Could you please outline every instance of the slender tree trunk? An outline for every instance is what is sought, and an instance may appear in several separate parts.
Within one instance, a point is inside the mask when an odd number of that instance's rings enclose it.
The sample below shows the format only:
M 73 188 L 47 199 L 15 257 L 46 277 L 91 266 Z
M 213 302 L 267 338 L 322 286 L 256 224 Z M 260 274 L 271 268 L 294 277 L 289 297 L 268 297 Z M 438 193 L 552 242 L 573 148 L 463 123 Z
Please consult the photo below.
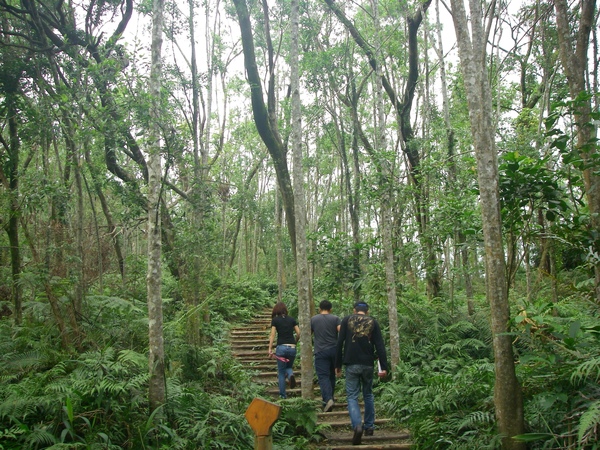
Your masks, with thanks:
M 294 197 L 292 183 L 287 164 L 286 149 L 279 132 L 275 110 L 274 82 L 273 84 L 274 73 L 272 48 L 269 44 L 269 56 L 270 82 L 267 91 L 268 109 L 264 102 L 261 78 L 258 71 L 256 60 L 253 33 L 247 6 L 246 0 L 233 0 L 236 10 L 240 27 L 244 57 L 244 62 L 248 81 L 251 91 L 251 100 L 255 124 L 258 132 L 270 153 L 274 166 L 286 216 L 287 226 L 293 253 L 296 254 L 296 241 Z M 265 7 L 265 15 L 266 39 L 270 44 L 270 37 L 268 31 L 268 14 Z
M 447 150 L 449 164 L 448 169 L 449 182 L 451 191 L 455 196 L 459 197 L 461 188 L 458 183 L 457 178 L 455 147 L 455 134 L 450 120 L 449 101 L 447 90 L 447 80 L 443 41 L 441 30 L 442 30 L 439 13 L 439 0 L 436 0 L 436 7 L 437 35 L 438 44 L 435 48 L 439 61 L 442 103 L 444 122 L 446 128 Z M 455 224 L 454 241 L 460 257 L 455 257 L 455 266 L 462 266 L 462 271 L 466 294 L 468 314 L 473 316 L 474 312 L 473 293 L 471 277 L 468 261 L 468 249 L 466 243 L 466 238 L 462 230 L 462 225 L 458 220 Z
M 310 282 L 308 266 L 306 230 L 306 202 L 305 198 L 302 147 L 301 104 L 300 95 L 298 57 L 299 40 L 299 9 L 298 0 L 291 0 L 291 50 L 290 63 L 292 100 L 292 127 L 293 181 L 296 229 L 296 265 L 298 296 L 299 326 L 301 330 L 300 338 L 301 350 L 301 390 L 303 398 L 308 399 L 313 397 L 313 374 L 312 351 L 312 340 L 310 322 L 311 313 Z
M 19 281 L 22 269 L 22 261 L 20 248 L 19 229 L 19 219 L 20 213 L 19 198 L 19 164 L 20 142 L 18 135 L 18 122 L 14 94 L 9 94 L 8 105 L 9 136 L 10 138 L 8 153 L 10 156 L 8 159 L 8 191 L 10 194 L 10 211 L 8 222 L 5 227 L 9 239 L 11 260 L 12 288 L 12 293 L 14 305 L 14 321 L 16 325 L 20 325 L 22 321 L 22 289 Z
M 283 292 L 285 288 L 285 276 L 284 261 L 282 243 L 282 221 L 283 211 L 281 205 L 279 193 L 275 192 L 275 198 L 276 238 L 277 252 L 276 250 L 277 258 L 277 273 L 278 295 L 278 301 L 282 301 Z
M 527 448 L 524 443 L 515 441 L 511 438 L 524 432 L 524 415 L 521 388 L 516 375 L 509 323 L 510 316 L 500 209 L 498 164 L 492 113 L 492 99 L 487 77 L 485 53 L 487 40 L 483 25 L 483 12 L 479 0 L 470 0 L 470 24 L 468 20 L 463 0 L 451 0 L 453 17 L 459 49 L 459 57 L 464 80 L 476 156 L 481 205 L 485 252 L 487 296 L 491 309 L 491 321 L 495 367 L 494 402 L 499 431 L 503 435 L 502 446 L 504 450 L 521 450 Z
M 571 21 L 566 0 L 552 0 L 555 6 L 560 58 L 567 78 L 572 99 L 576 98 L 588 90 L 586 86 L 586 72 L 590 33 L 594 25 L 596 10 L 596 0 L 582 0 L 578 3 L 580 7 L 579 18 L 576 34 L 571 32 Z M 577 148 L 586 166 L 583 170 L 583 175 L 591 222 L 591 229 L 595 231 L 600 230 L 600 177 L 597 170 L 597 159 L 598 155 L 597 144 L 589 144 L 596 138 L 597 126 L 591 124 L 591 116 L 592 106 L 590 98 L 579 101 L 575 106 L 575 121 L 577 129 Z M 595 266 L 595 294 L 596 300 L 600 305 L 600 263 L 596 255 Z M 596 238 L 595 246 L 589 250 L 600 256 L 600 240 Z
M 84 267 L 87 259 L 84 249 L 84 199 L 82 178 L 81 171 L 80 156 L 79 151 L 73 154 L 74 177 L 76 193 L 77 207 L 77 218 L 75 223 L 76 229 L 75 233 L 77 253 L 79 257 L 76 264 L 77 278 L 76 293 L 74 303 L 74 309 L 78 319 L 81 316 L 83 300 L 85 293 L 85 284 L 86 284 Z
M 148 262 L 147 285 L 149 327 L 149 398 L 150 412 L 155 410 L 166 402 L 166 388 L 164 354 L 162 299 L 161 286 L 162 278 L 161 255 L 161 222 L 160 218 L 161 174 L 160 134 L 161 98 L 161 58 L 164 0 L 153 0 L 152 58 L 149 89 L 151 100 L 150 114 L 151 122 L 149 134 L 148 163 Z
M 202 229 L 203 225 L 204 183 L 204 173 L 206 160 L 199 129 L 200 101 L 200 92 L 197 62 L 195 22 L 196 18 L 196 4 L 195 0 L 188 0 L 188 23 L 190 38 L 190 60 L 192 99 L 192 113 L 191 130 L 194 161 L 193 168 L 194 178 L 192 185 L 191 216 L 193 227 L 197 229 Z M 182 273 L 182 286 L 186 302 L 192 311 L 188 317 L 186 326 L 188 330 L 186 334 L 189 343 L 197 345 L 206 336 L 200 336 L 201 320 L 208 324 L 210 319 L 208 305 L 203 305 L 201 311 L 198 310 L 201 292 L 200 259 L 202 252 L 198 239 L 193 239 L 191 245 L 191 257 Z M 206 15 L 209 16 L 209 8 L 206 8 Z M 209 83 L 212 83 L 212 78 L 209 73 Z M 225 208 L 225 201 L 222 207 Z
M 395 368 L 400 362 L 400 353 L 397 308 L 397 299 L 394 249 L 392 235 L 392 210 L 393 192 L 392 163 L 383 155 L 380 159 L 381 163 L 381 186 L 382 191 L 381 206 L 381 230 L 384 255 L 387 301 L 387 309 L 389 318 L 391 367 Z M 385 130 L 385 116 L 383 94 L 381 65 L 378 64 L 375 78 L 376 100 L 376 132 L 377 139 L 375 147 L 378 154 L 384 154 L 387 149 L 387 142 Z M 377 60 L 381 60 L 379 30 L 378 0 L 373 0 L 371 5 L 373 10 L 373 17 L 375 24 L 375 48 Z
M 101 183 L 99 179 L 99 175 L 93 164 L 88 146 L 86 144 L 85 149 L 85 157 L 88 169 L 92 178 L 92 182 L 95 192 L 98 197 L 107 225 L 108 233 L 111 237 L 120 273 L 123 280 L 125 276 L 125 264 L 121 244 L 121 239 L 116 226 L 106 198 L 103 191 Z

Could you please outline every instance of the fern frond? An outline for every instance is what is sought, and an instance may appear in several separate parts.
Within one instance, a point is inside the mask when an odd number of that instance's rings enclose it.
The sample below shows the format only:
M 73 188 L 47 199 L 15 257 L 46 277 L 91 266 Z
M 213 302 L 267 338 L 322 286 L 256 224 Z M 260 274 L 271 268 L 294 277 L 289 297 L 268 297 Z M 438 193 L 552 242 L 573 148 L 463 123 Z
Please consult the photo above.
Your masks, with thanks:
M 2 363 L 0 366 L 0 371 L 12 373 L 21 372 L 37 368 L 45 362 L 44 356 L 40 351 L 35 350 L 21 353 L 13 353 L 5 356 Z
M 428 418 L 421 421 L 418 425 L 418 433 L 424 435 L 434 435 L 438 434 L 437 431 L 439 430 L 439 426 L 432 418 Z
M 453 333 L 462 338 L 466 338 L 477 335 L 479 331 L 475 325 L 471 322 L 464 320 L 451 324 L 446 328 L 446 332 Z
M 596 357 L 588 360 L 578 365 L 575 371 L 570 378 L 572 383 L 579 382 L 587 378 L 591 378 L 591 380 L 596 382 L 600 381 L 600 356 Z
M 36 448 L 49 446 L 57 443 L 56 437 L 46 430 L 41 428 L 35 427 L 27 436 L 26 441 L 28 445 L 27 448 Z
M 589 433 L 593 433 L 596 427 L 600 425 L 600 400 L 599 400 L 592 403 L 589 407 L 585 413 L 583 413 L 580 419 L 578 427 L 578 441 L 581 446 L 587 438 Z
M 22 397 L 18 395 L 14 395 L 4 400 L 0 404 L 0 418 L 11 418 L 13 417 L 20 418 L 35 414 L 37 410 L 37 400 L 32 398 Z
M 468 429 L 472 429 L 476 427 L 481 424 L 492 424 L 496 421 L 493 413 L 485 411 L 475 411 L 468 414 L 462 421 L 458 423 L 456 427 L 458 432 Z
M 148 360 L 147 356 L 129 349 L 130 350 L 123 350 L 119 352 L 117 359 L 118 362 L 124 365 L 129 365 L 140 368 L 144 368 L 148 365 Z

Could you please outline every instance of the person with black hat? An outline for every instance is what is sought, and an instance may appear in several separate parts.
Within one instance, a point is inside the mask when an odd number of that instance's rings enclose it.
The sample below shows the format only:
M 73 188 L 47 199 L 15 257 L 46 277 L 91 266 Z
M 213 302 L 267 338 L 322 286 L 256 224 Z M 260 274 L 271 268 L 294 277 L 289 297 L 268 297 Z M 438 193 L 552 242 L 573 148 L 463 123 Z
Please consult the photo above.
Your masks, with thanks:
M 364 302 L 357 302 L 354 306 L 353 314 L 345 317 L 341 322 L 336 351 L 336 375 L 341 377 L 343 364 L 345 366 L 346 390 L 349 414 L 354 434 L 353 433 L 352 445 L 360 445 L 363 433 L 368 436 L 373 435 L 375 416 L 374 396 L 372 391 L 373 381 L 373 363 L 378 357 L 378 377 L 383 378 L 387 375 L 388 369 L 386 351 L 380 327 L 377 321 L 372 317 L 368 315 L 369 305 Z M 364 404 L 364 422 L 361 413 L 358 398 L 361 391 L 363 396 Z

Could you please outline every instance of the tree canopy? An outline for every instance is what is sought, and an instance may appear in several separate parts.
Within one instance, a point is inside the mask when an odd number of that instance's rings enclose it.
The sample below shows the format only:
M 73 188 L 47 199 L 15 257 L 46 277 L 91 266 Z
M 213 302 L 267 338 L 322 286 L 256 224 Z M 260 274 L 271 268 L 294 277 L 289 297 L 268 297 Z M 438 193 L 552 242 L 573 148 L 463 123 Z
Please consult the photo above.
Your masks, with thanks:
M 476 441 L 490 448 L 549 448 L 592 448 L 600 430 L 598 310 L 600 303 L 600 160 L 598 156 L 598 8 L 595 0 L 538 2 L 453 1 L 221 0 L 159 2 L 0 0 L 0 225 L 0 349 L 0 448 L 45 448 L 58 444 L 102 442 L 116 448 L 220 446 L 245 448 L 248 430 L 238 424 L 239 408 L 257 389 L 241 382 L 225 345 L 227 328 L 282 299 L 304 326 L 320 300 L 329 299 L 341 316 L 358 300 L 367 301 L 381 322 L 391 354 L 393 380 L 381 385 L 381 400 L 409 428 L 418 447 L 467 448 Z M 193 417 L 208 419 L 210 408 L 222 411 L 224 428 L 239 430 L 231 439 L 194 429 Z M 309 334 L 302 340 L 304 377 L 312 378 Z M 510 396 L 518 417 L 502 417 Z

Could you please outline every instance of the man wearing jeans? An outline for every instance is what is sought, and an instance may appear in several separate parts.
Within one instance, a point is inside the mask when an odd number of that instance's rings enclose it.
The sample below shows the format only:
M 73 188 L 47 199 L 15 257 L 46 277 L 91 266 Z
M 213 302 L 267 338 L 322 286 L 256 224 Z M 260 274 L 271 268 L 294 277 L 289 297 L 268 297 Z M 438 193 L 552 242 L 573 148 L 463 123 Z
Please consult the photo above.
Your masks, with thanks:
M 331 313 L 332 309 L 332 303 L 327 300 L 322 300 L 319 305 L 319 313 L 311 318 L 311 329 L 314 336 L 314 365 L 318 380 L 322 397 L 324 412 L 330 412 L 334 405 L 334 396 L 336 376 L 335 371 L 335 363 L 338 333 L 340 328 L 340 319 Z
M 352 445 L 360 445 L 363 433 L 368 436 L 373 434 L 375 418 L 374 396 L 372 391 L 373 379 L 373 365 L 377 355 L 379 363 L 378 377 L 384 378 L 388 371 L 386 352 L 379 324 L 375 319 L 368 315 L 368 303 L 359 302 L 354 305 L 353 314 L 344 318 L 341 323 L 336 352 L 336 376 L 341 376 L 341 366 L 345 366 L 348 409 L 354 434 L 353 433 Z M 364 404 L 364 422 L 362 419 L 358 399 L 362 389 Z

